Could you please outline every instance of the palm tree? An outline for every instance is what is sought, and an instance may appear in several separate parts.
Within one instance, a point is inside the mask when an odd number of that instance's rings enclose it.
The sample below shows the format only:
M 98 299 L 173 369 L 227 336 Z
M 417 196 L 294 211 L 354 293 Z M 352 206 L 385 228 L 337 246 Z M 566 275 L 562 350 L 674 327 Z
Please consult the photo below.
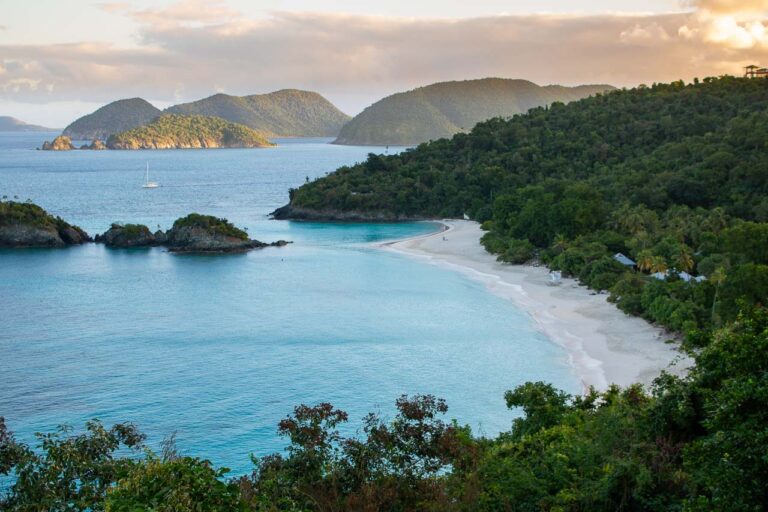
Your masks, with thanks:
M 726 279 L 727 277 L 725 269 L 723 267 L 719 267 L 708 277 L 715 287 L 715 293 L 713 299 L 711 310 L 711 321 L 714 326 L 716 323 L 716 306 L 719 295 L 719 291 L 722 284 Z
M 720 207 L 716 207 L 711 211 L 709 216 L 706 221 L 706 223 L 710 230 L 717 234 L 718 234 L 724 229 L 728 226 L 728 217 L 724 210 Z
M 679 253 L 676 260 L 676 265 L 678 270 L 690 273 L 693 270 L 695 262 L 694 261 L 691 250 L 687 245 L 681 243 Z
M 662 256 L 653 256 L 651 262 L 651 266 L 650 271 L 653 273 L 665 273 L 668 269 L 667 260 Z
M 642 250 L 637 255 L 637 265 L 639 269 L 643 272 L 648 272 L 651 270 L 653 263 L 653 254 L 648 250 Z
M 568 240 L 565 236 L 561 234 L 557 234 L 554 238 L 551 248 L 558 254 L 560 254 L 568 248 L 569 244 Z

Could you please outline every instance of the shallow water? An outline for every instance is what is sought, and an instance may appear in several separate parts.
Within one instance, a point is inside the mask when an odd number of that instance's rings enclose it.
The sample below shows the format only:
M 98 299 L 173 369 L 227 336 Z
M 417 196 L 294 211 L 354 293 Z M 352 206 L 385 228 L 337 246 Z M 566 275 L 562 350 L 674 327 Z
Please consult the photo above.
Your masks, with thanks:
M 258 150 L 193 150 L 137 152 L 32 152 L 49 134 L 0 135 L 0 194 L 31 200 L 94 234 L 105 230 L 112 221 L 137 222 L 168 228 L 174 219 L 192 211 L 223 216 L 248 229 L 252 237 L 268 242 L 283 238 L 295 244 L 237 255 L 211 256 L 174 255 L 160 250 L 109 250 L 97 244 L 58 250 L 0 250 L 0 414 L 22 439 L 65 422 L 80 428 L 85 420 L 133 421 L 149 434 L 152 446 L 175 430 L 181 452 L 202 456 L 241 472 L 249 470 L 248 453 L 262 455 L 282 448 L 275 426 L 296 404 L 329 401 L 350 413 L 350 433 L 368 410 L 392 414 L 394 400 L 402 393 L 433 393 L 449 401 L 449 416 L 490 435 L 509 428 L 513 414 L 505 409 L 502 392 L 528 380 L 546 380 L 572 392 L 580 389 L 562 350 L 537 332 L 526 315 L 462 275 L 376 248 L 372 243 L 430 232 L 435 224 L 323 224 L 268 221 L 267 213 L 286 202 L 288 189 L 344 165 L 359 161 L 376 148 L 333 146 L 325 139 L 279 140 L 279 148 Z M 161 189 L 141 189 L 146 160 Z

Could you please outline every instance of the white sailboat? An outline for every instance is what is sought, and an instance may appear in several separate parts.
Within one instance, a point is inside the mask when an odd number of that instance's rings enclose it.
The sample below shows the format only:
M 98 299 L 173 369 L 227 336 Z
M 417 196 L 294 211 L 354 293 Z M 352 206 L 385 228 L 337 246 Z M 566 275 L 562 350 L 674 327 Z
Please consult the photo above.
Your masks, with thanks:
M 158 182 L 153 181 L 149 181 L 149 165 L 147 161 L 146 167 L 145 182 L 142 186 L 142 188 L 158 188 L 159 186 Z

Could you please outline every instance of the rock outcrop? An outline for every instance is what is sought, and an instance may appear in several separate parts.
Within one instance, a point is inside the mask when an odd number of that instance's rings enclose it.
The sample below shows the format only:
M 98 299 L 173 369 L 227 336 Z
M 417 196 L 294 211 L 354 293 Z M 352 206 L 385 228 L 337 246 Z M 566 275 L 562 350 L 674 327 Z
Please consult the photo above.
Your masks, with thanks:
M 51 142 L 45 141 L 41 148 L 42 150 L 53 151 L 66 151 L 76 149 L 71 140 L 68 136 L 60 135 Z
M 80 147 L 81 150 L 106 150 L 108 149 L 106 145 L 103 141 L 96 139 L 94 139 L 89 145 L 85 144 Z
M 31 203 L 21 203 L 10 201 L 0 201 L 0 247 L 64 247 L 70 245 L 76 245 L 91 241 L 87 233 L 78 227 L 67 223 L 60 218 L 51 216 L 44 210 L 38 206 Z
M 120 224 L 114 223 L 106 232 L 101 235 L 96 235 L 95 240 L 98 243 L 102 243 L 109 247 L 146 247 L 158 245 L 157 237 L 151 232 L 147 226 L 138 224 Z

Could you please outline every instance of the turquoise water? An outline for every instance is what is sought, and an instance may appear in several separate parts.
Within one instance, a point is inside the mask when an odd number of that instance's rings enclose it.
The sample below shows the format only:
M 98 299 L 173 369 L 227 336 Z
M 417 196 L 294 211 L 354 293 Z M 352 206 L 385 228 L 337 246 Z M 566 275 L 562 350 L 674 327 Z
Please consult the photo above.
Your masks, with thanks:
M 293 239 L 293 245 L 236 255 L 214 256 L 173 255 L 160 250 L 109 250 L 96 244 L 59 250 L 0 250 L 0 414 L 21 439 L 31 440 L 32 433 L 67 423 L 80 428 L 85 420 L 134 421 L 148 434 L 153 445 L 175 430 L 181 452 L 203 456 L 239 472 L 249 471 L 248 453 L 263 455 L 282 448 L 275 425 L 298 404 L 328 401 L 350 413 L 350 433 L 369 410 L 391 414 L 394 401 L 401 393 L 432 393 L 448 400 L 450 416 L 489 435 L 508 429 L 513 415 L 504 406 L 503 391 L 527 380 L 546 380 L 572 392 L 580 389 L 561 350 L 535 330 L 527 316 L 465 276 L 373 247 L 371 243 L 431 232 L 435 224 L 322 224 L 270 221 L 266 214 L 287 201 L 288 188 L 364 158 L 373 148 L 332 146 L 324 139 L 282 140 L 276 149 L 50 153 L 28 150 L 40 144 L 47 134 L 0 135 L 0 194 L 31 200 L 94 234 L 105 230 L 112 221 L 130 221 L 168 228 L 174 219 L 192 211 L 228 217 L 259 240 Z M 145 161 L 149 160 L 152 177 L 163 186 L 155 190 L 140 189 Z

